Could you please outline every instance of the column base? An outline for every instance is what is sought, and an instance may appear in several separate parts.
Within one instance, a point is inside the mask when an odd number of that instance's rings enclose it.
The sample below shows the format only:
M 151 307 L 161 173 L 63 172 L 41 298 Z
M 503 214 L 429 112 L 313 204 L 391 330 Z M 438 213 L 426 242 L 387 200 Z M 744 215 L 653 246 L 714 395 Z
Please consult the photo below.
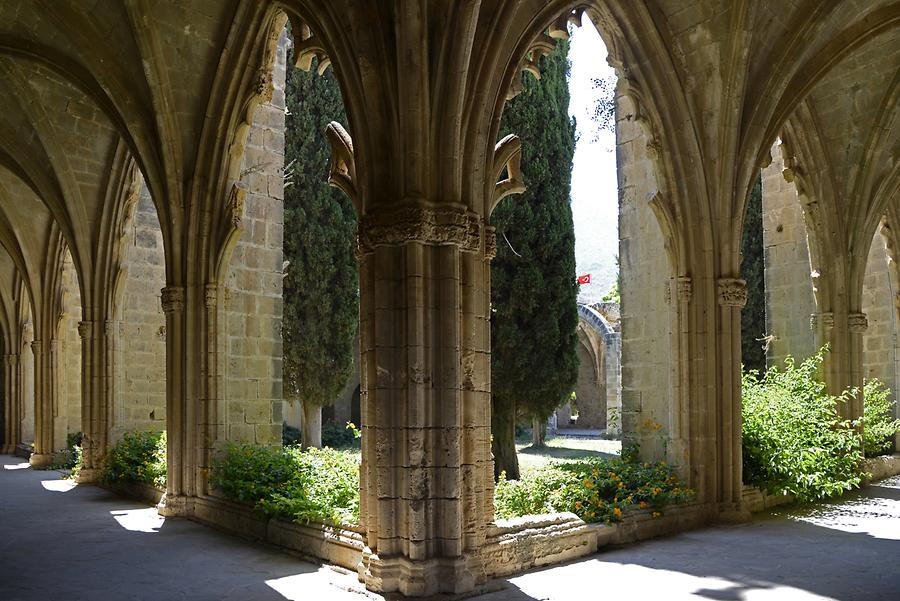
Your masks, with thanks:
M 750 522 L 752 518 L 752 514 L 742 501 L 738 503 L 720 503 L 718 507 L 718 511 L 715 516 L 715 522 L 725 524 L 737 524 Z
M 473 591 L 478 580 L 471 560 L 464 557 L 446 558 L 435 558 L 424 560 L 412 560 L 406 557 L 396 556 L 382 558 L 365 548 L 363 552 L 363 557 L 358 569 L 359 578 L 370 591 L 382 593 L 398 592 L 407 597 L 415 597 L 430 596 L 442 593 L 459 594 Z
M 173 495 L 167 492 L 163 496 L 157 506 L 158 514 L 164 517 L 187 517 L 187 497 L 179 495 Z
M 55 455 L 51 453 L 33 453 L 30 457 L 29 462 L 32 467 L 38 469 L 51 467 L 55 461 Z
M 102 470 L 94 468 L 82 468 L 79 472 L 76 480 L 78 484 L 94 484 L 100 481 Z

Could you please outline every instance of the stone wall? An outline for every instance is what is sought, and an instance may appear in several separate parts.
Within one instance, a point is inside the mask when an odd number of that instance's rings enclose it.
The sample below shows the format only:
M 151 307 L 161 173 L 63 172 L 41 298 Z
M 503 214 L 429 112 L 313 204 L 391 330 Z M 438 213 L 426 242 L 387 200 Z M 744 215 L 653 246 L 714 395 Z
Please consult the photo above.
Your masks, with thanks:
M 619 218 L 621 286 L 621 423 L 625 442 L 639 442 L 642 456 L 648 459 L 666 458 L 669 433 L 669 405 L 671 401 L 670 364 L 670 313 L 665 301 L 665 291 L 672 273 L 666 255 L 662 233 L 648 201 L 658 189 L 654 166 L 648 152 L 648 137 L 634 118 L 635 110 L 627 97 L 618 97 L 616 130 L 619 197 Z
M 123 432 L 133 430 L 164 430 L 166 426 L 166 337 L 165 317 L 160 300 L 161 289 L 165 286 L 165 259 L 161 230 L 156 210 L 147 187 L 143 185 L 132 224 L 127 236 L 122 264 L 125 280 L 121 296 L 118 300 L 117 331 L 113 345 L 115 377 L 113 398 L 112 441 L 119 439 Z
M 817 311 L 813 291 L 813 282 L 803 210 L 794 185 L 786 181 L 782 174 L 784 163 L 778 146 L 772 149 L 772 163 L 762 171 L 762 198 L 767 334 L 772 336 L 767 355 L 768 365 L 781 363 L 788 354 L 798 359 L 805 359 L 816 352 L 815 336 L 810 326 L 810 316 Z
M 282 298 L 284 191 L 283 179 L 285 102 L 284 91 L 287 37 L 283 35 L 278 46 L 274 78 L 275 88 L 271 101 L 256 108 L 241 168 L 241 180 L 247 191 L 242 235 L 233 252 L 225 282 L 224 336 L 225 374 L 220 417 L 226 427 L 218 434 L 228 440 L 252 442 L 258 444 L 280 443 L 283 417 L 282 384 Z
M 895 285 L 891 278 L 890 267 L 883 236 L 877 232 L 873 239 L 868 257 L 865 278 L 863 286 L 862 311 L 867 315 L 868 327 L 863 336 L 863 347 L 864 375 L 865 379 L 878 378 L 892 390 L 892 399 L 897 399 L 898 372 L 900 355 L 898 351 L 897 316 L 894 301 L 896 297 Z

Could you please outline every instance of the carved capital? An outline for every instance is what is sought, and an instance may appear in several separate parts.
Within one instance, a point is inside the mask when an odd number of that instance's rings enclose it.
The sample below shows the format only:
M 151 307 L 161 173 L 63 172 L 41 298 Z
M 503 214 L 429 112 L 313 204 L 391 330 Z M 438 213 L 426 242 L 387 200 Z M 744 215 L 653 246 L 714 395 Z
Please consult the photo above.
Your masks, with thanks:
M 484 231 L 484 236 L 485 246 L 484 255 L 487 260 L 491 260 L 496 257 L 497 251 L 497 241 L 496 228 L 492 226 L 485 226 Z
M 93 331 L 93 325 L 94 325 L 92 321 L 80 321 L 77 327 L 79 335 L 83 341 L 91 338 Z
M 746 283 L 743 279 L 729 278 L 723 278 L 718 280 L 717 285 L 717 292 L 718 304 L 723 306 L 744 307 L 747 301 L 747 288 Z
M 679 303 L 690 303 L 692 296 L 692 279 L 689 277 L 677 277 L 673 282 L 676 292 L 676 297 Z
M 459 247 L 464 252 L 479 252 L 481 248 L 482 221 L 476 213 L 453 207 L 438 208 L 412 207 L 408 206 L 380 212 L 374 215 L 365 216 L 361 221 L 358 228 L 358 240 L 359 254 L 364 255 L 373 252 L 377 246 L 401 246 L 413 242 L 434 246 L 454 245 Z
M 816 330 L 820 326 L 825 330 L 831 330 L 834 326 L 834 314 L 831 312 L 822 312 L 818 313 L 814 313 L 810 315 L 810 326 L 812 330 Z
M 42 351 L 42 344 L 40 340 L 32 340 L 30 343 L 31 348 L 33 353 L 36 355 L 40 354 Z
M 848 328 L 851 333 L 862 334 L 867 330 L 868 326 L 867 317 L 865 313 L 852 313 L 848 315 Z
M 163 310 L 166 314 L 177 312 L 182 312 L 184 308 L 185 298 L 184 287 L 168 286 L 161 290 L 161 301 Z
M 205 305 L 208 309 L 215 308 L 218 302 L 218 286 L 215 284 L 208 284 L 205 289 Z

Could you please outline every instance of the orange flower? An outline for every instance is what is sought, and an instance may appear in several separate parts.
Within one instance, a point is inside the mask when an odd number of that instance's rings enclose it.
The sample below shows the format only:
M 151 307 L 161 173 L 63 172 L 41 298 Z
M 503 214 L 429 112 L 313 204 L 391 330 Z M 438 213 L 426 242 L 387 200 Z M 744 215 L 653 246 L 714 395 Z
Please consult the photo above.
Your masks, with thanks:
M 583 483 L 585 487 L 589 489 L 593 488 L 593 484 L 590 480 L 586 479 L 584 479 Z
M 576 501 L 575 506 L 576 509 L 581 509 L 582 504 L 581 501 Z
M 646 507 L 647 505 L 645 501 L 640 501 L 639 505 L 641 509 L 647 508 Z
M 620 508 L 616 507 L 613 510 L 613 512 L 616 518 L 621 518 L 622 514 L 622 512 Z

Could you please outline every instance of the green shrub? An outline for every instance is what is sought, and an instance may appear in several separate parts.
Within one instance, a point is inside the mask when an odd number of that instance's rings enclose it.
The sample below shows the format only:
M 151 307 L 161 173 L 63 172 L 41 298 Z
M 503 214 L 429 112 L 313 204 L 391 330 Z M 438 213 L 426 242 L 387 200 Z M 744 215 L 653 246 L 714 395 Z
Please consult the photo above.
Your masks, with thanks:
M 261 515 L 280 518 L 298 523 L 317 521 L 336 524 L 359 522 L 359 459 L 356 453 L 328 448 L 302 450 L 298 447 L 274 448 L 228 443 L 220 457 L 213 461 L 210 483 L 228 499 L 252 505 Z
M 107 483 L 144 483 L 161 488 L 166 487 L 166 431 L 161 432 L 127 432 L 120 441 L 109 449 L 101 476 L 102 480 Z
M 854 423 L 839 419 L 838 404 L 845 402 L 854 392 L 848 391 L 838 397 L 827 395 L 824 385 L 816 376 L 823 359 L 824 350 L 798 365 L 788 356 L 783 369 L 771 368 L 761 376 L 754 371 L 744 373 L 742 380 L 743 408 L 743 469 L 744 481 L 774 493 L 794 495 L 798 500 L 810 500 L 835 495 L 859 486 L 862 478 L 859 462 L 861 454 L 861 440 Z
M 334 422 L 325 422 L 322 427 L 322 446 L 337 449 L 359 448 L 358 440 L 360 436 L 359 431 L 352 422 L 347 422 L 344 426 Z
M 508 518 L 526 515 L 567 511 L 574 513 L 587 522 L 615 522 L 620 520 L 625 510 L 634 507 L 651 509 L 653 517 L 659 517 L 666 505 L 690 501 L 695 494 L 680 482 L 671 467 L 662 462 L 655 464 L 630 462 L 619 459 L 592 458 L 581 462 L 571 463 L 554 463 L 527 473 L 519 480 L 507 481 L 503 473 L 495 488 L 495 509 L 497 518 Z
M 283 422 L 282 437 L 282 443 L 284 447 L 300 443 L 301 433 L 299 429 L 288 425 L 286 422 Z
M 876 379 L 871 379 L 864 382 L 864 415 L 863 419 L 864 443 L 864 449 L 866 457 L 873 457 L 890 451 L 893 446 L 893 437 L 900 429 L 900 420 L 893 418 L 895 401 L 889 400 L 890 391 L 883 383 Z

